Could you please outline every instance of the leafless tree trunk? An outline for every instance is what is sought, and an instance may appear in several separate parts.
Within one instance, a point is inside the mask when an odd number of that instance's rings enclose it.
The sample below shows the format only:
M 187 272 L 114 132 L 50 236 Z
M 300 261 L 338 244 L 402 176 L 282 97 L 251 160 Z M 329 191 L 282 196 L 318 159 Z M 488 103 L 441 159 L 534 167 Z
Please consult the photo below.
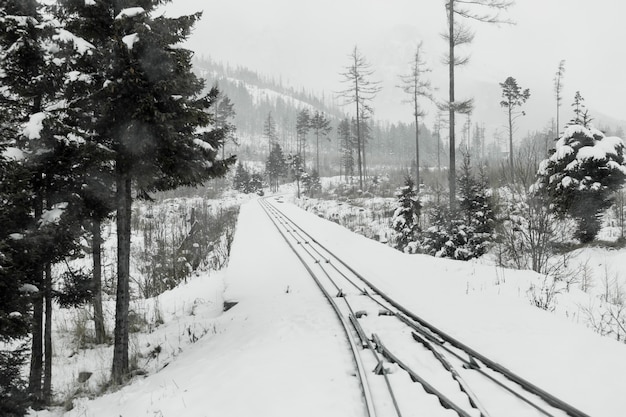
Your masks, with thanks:
M 102 273 L 101 250 L 102 239 L 101 234 L 101 224 L 100 220 L 94 219 L 92 222 L 92 230 L 93 240 L 92 245 L 93 267 L 93 280 L 92 284 L 93 296 L 92 300 L 94 311 L 95 341 L 98 344 L 105 343 L 106 337 L 102 304 Z
M 127 170 L 120 160 L 117 164 L 116 194 L 117 224 L 117 274 L 118 278 L 117 289 L 113 360 L 112 367 L 112 382 L 119 385 L 129 376 L 128 324 L 129 302 L 130 258 L 131 218 L 132 195 L 131 190 L 131 180 Z

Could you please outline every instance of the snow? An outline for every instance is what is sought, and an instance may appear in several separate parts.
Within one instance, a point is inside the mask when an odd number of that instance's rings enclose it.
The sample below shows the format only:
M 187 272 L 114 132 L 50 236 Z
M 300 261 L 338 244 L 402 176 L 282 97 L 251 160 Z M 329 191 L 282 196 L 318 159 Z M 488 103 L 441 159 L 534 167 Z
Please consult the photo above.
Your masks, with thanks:
M 135 43 L 139 40 L 139 35 L 136 33 L 132 33 L 134 34 L 127 35 L 122 38 L 122 42 L 126 45 L 129 50 L 132 50 Z
M 85 5 L 88 6 L 96 5 L 96 1 L 94 0 L 85 0 Z
M 61 42 L 65 42 L 72 43 L 76 51 L 81 55 L 83 55 L 95 47 L 90 43 L 82 38 L 79 37 L 64 29 L 58 29 L 57 34 L 52 38 Z
M 122 10 L 115 18 L 115 20 L 119 20 L 127 17 L 131 18 L 142 14 L 145 13 L 145 9 L 141 7 L 130 7 L 132 8 L 128 8 L 122 9 Z
M 21 292 L 28 293 L 34 293 L 39 292 L 39 290 L 35 285 L 29 284 L 24 284 L 20 287 L 19 291 Z
M 194 139 L 193 142 L 194 144 L 203 149 L 209 151 L 215 151 L 215 148 L 208 143 L 200 139 Z
M 10 238 L 14 240 L 20 240 L 24 238 L 24 235 L 20 233 L 13 233 L 9 235 Z
M 25 124 L 22 130 L 22 134 L 31 140 L 40 138 L 41 131 L 43 130 L 43 122 L 46 117 L 45 113 L 41 112 L 33 114 L 29 117 L 29 121 Z
M 54 224 L 58 224 L 62 215 L 67 208 L 68 204 L 67 202 L 56 203 L 50 210 L 44 210 L 42 214 L 39 222 L 40 226 L 44 226 Z
M 145 378 L 139 377 L 119 390 L 94 399 L 76 399 L 72 411 L 31 411 L 30 416 L 104 417 L 121 415 L 198 416 L 213 415 L 222 417 L 363 416 L 364 410 L 352 363 L 340 325 L 324 298 L 255 200 L 242 205 L 228 268 L 224 273 L 198 277 L 150 302 L 163 312 L 164 323 L 149 334 L 138 336 L 134 346 L 144 351 L 162 345 L 155 372 Z M 570 318 L 547 312 L 530 305 L 526 296 L 530 285 L 539 285 L 544 278 L 534 272 L 509 270 L 477 263 L 448 260 L 419 255 L 407 255 L 354 233 L 285 202 L 279 206 L 318 239 L 352 264 L 371 281 L 413 311 L 475 349 L 590 415 L 608 417 L 622 417 L 626 402 L 622 392 L 626 382 L 626 345 L 597 335 Z M 177 348 L 175 341 L 187 336 L 187 322 L 190 318 L 207 331 L 194 342 Z M 109 371 L 103 360 L 93 363 L 101 352 L 87 350 L 83 364 L 87 371 L 102 367 L 102 375 Z M 578 290 L 569 298 L 572 304 L 588 302 L 590 296 Z M 195 305 L 198 299 L 206 300 L 191 315 L 179 313 L 180 307 Z M 222 313 L 223 301 L 238 302 L 232 309 Z M 393 377 L 401 377 L 403 373 L 396 369 Z
M 26 157 L 25 156 L 24 152 L 20 149 L 15 147 L 7 147 L 3 153 L 3 157 L 10 160 L 14 160 L 17 161 L 22 160 Z

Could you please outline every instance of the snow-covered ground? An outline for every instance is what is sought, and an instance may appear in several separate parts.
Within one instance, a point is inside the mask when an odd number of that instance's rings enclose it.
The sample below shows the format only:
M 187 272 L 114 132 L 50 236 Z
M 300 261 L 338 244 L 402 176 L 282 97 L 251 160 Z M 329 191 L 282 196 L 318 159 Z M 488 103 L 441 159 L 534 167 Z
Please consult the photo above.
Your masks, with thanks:
M 136 377 L 130 385 L 92 400 L 76 399 L 73 410 L 31 412 L 31 416 L 45 417 L 63 415 L 79 417 L 120 416 L 212 416 L 237 417 L 260 416 L 364 416 L 360 393 L 340 326 L 329 306 L 255 200 L 242 205 L 228 269 L 222 273 L 200 276 L 158 298 L 163 324 L 151 330 L 152 341 L 139 336 L 138 343 L 152 343 L 142 351 L 154 352 L 153 373 Z M 571 317 L 550 313 L 530 305 L 527 294 L 531 286 L 541 284 L 543 278 L 534 272 L 502 269 L 477 263 L 437 259 L 428 256 L 403 254 L 385 245 L 365 238 L 287 203 L 280 206 L 321 241 L 354 264 L 363 275 L 418 314 L 482 353 L 592 416 L 617 417 L 624 415 L 626 380 L 626 345 L 596 334 Z M 591 299 L 580 290 L 560 295 L 559 306 L 575 305 Z M 173 352 L 168 341 L 190 338 L 190 343 L 180 344 Z M 223 300 L 239 303 L 222 313 Z M 85 370 L 94 365 L 88 353 L 79 353 L 85 356 Z M 187 324 L 190 319 L 195 325 L 192 338 Z

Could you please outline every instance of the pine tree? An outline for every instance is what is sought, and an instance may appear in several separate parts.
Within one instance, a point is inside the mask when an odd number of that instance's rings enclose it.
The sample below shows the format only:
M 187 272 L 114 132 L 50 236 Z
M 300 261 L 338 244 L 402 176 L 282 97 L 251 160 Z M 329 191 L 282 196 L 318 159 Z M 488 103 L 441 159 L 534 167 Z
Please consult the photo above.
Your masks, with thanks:
M 306 157 L 307 139 L 307 135 L 311 127 L 311 119 L 309 111 L 306 108 L 299 111 L 297 116 L 296 123 L 296 133 L 297 147 L 296 153 L 301 156 L 301 159 L 304 166 L 306 166 Z
M 320 193 L 322 189 L 319 175 L 316 170 L 312 170 L 310 174 L 306 173 L 302 174 L 303 192 L 304 194 L 310 197 L 313 197 Z
M 509 162 L 511 174 L 511 180 L 514 180 L 513 145 L 514 121 L 521 116 L 525 115 L 524 111 L 515 110 L 520 107 L 527 101 L 530 96 L 530 92 L 529 89 L 522 89 L 513 77 L 508 77 L 504 83 L 500 83 L 500 87 L 502 88 L 502 96 L 503 100 L 499 104 L 507 110 L 508 120 L 509 142 Z
M 562 92 L 564 87 L 563 82 L 565 71 L 565 60 L 560 60 L 557 72 L 555 73 L 554 82 L 554 89 L 556 104 L 556 132 L 558 135 L 560 128 L 560 110 L 562 99 Z
M 397 233 L 397 235 L 394 247 L 401 251 L 406 251 L 410 243 L 416 240 L 419 227 L 419 219 L 421 211 L 421 204 L 418 197 L 414 182 L 410 176 L 406 176 L 404 186 L 399 188 L 395 194 L 397 201 L 397 207 L 394 212 L 392 219 L 392 227 Z
M 214 123 L 212 107 L 216 102 L 219 91 L 214 88 L 203 95 L 204 82 L 191 73 L 191 60 L 192 52 L 179 46 L 189 35 L 200 14 L 171 18 L 153 15 L 161 1 L 145 0 L 139 8 L 131 1 L 109 2 L 86 2 L 78 0 L 61 0 L 61 13 L 75 16 L 72 32 L 94 47 L 89 58 L 96 64 L 89 75 L 97 87 L 89 102 L 95 107 L 92 139 L 99 147 L 108 150 L 108 159 L 114 167 L 115 195 L 114 201 L 118 242 L 117 289 L 112 380 L 115 385 L 123 382 L 129 374 L 128 344 L 129 269 L 131 208 L 134 189 L 137 196 L 146 196 L 153 191 L 170 189 L 183 185 L 192 186 L 197 185 L 213 177 L 223 175 L 235 159 L 217 160 L 217 152 L 224 143 L 224 129 L 208 129 Z
M 305 173 L 304 164 L 302 158 L 298 153 L 294 155 L 289 155 L 287 159 L 288 169 L 290 172 L 292 177 L 295 179 L 297 187 L 297 198 L 300 198 L 301 188 L 301 184 L 303 176 Z
M 424 74 L 430 71 L 426 66 L 423 56 L 421 41 L 416 48 L 413 58 L 410 64 L 410 74 L 400 76 L 401 83 L 400 87 L 410 98 L 404 102 L 411 104 L 413 110 L 413 114 L 415 126 L 415 147 L 416 169 L 416 187 L 418 194 L 420 190 L 420 169 L 419 124 L 419 118 L 424 116 L 425 114 L 420 105 L 420 99 L 423 97 L 431 97 L 431 84 L 429 80 L 424 79 Z
M 342 74 L 343 81 L 348 87 L 339 94 L 343 98 L 346 105 L 355 104 L 356 129 L 355 132 L 357 155 L 357 165 L 359 176 L 359 185 L 362 190 L 365 167 L 365 151 L 364 138 L 362 130 L 363 124 L 363 119 L 373 112 L 371 102 L 380 90 L 379 82 L 374 82 L 369 79 L 373 73 L 369 64 L 355 45 L 350 57 L 350 63 Z
M 476 0 L 472 1 L 454 0 L 445 0 L 448 20 L 448 30 L 443 36 L 448 43 L 448 54 L 445 62 L 448 66 L 449 74 L 449 93 L 447 103 L 440 108 L 448 110 L 449 134 L 449 184 L 450 198 L 449 202 L 450 210 L 454 209 L 456 190 L 456 150 L 455 117 L 456 113 L 467 113 L 473 107 L 473 100 L 458 101 L 456 97 L 455 72 L 456 67 L 465 64 L 469 61 L 469 57 L 459 57 L 456 53 L 456 48 L 471 43 L 473 39 L 473 34 L 468 27 L 458 22 L 456 18 L 470 19 L 487 23 L 500 23 L 504 21 L 499 17 L 499 12 L 508 9 L 514 2 L 509 0 Z
M 266 171 L 269 179 L 269 183 L 271 191 L 276 192 L 278 189 L 280 178 L 286 176 L 288 170 L 286 159 L 279 144 L 274 143 L 271 151 L 266 162 Z
M 277 144 L 278 137 L 276 123 L 270 111 L 267 117 L 265 120 L 263 130 L 263 136 L 267 139 L 268 143 L 268 156 L 272 151 L 274 144 Z
M 234 109 L 234 105 L 228 96 L 221 93 L 218 96 L 218 101 L 215 107 L 215 129 L 224 129 L 224 144 L 222 147 L 222 159 L 225 159 L 225 145 L 229 142 L 236 146 L 240 146 L 235 135 L 236 127 L 231 120 L 235 117 L 236 113 Z
M 247 192 L 250 180 L 250 174 L 243 165 L 242 163 L 238 163 L 236 167 L 234 176 L 233 181 L 233 188 L 238 191 L 243 192 Z
M 582 243 L 590 243 L 601 229 L 600 214 L 612 204 L 613 194 L 622 187 L 626 178 L 626 162 L 624 158 L 624 141 L 617 137 L 607 137 L 601 132 L 590 125 L 590 117 L 584 106 L 582 96 L 577 92 L 574 104 L 575 116 L 556 143 L 554 153 L 540 164 L 534 189 L 535 193 L 540 196 L 561 216 L 571 216 L 577 223 L 576 238 Z
M 325 138 L 329 140 L 328 135 L 332 129 L 330 125 L 330 120 L 327 119 L 323 112 L 316 111 L 314 115 L 310 120 L 310 127 L 316 139 L 316 171 L 319 172 L 320 171 L 319 160 L 319 143 L 320 137 Z
M 347 119 L 343 119 L 339 124 L 337 128 L 337 132 L 339 140 L 340 157 L 341 161 L 341 167 L 343 168 L 346 178 L 352 176 L 354 173 L 354 143 L 350 121 Z
M 432 256 L 450 258 L 460 260 L 467 260 L 481 256 L 486 252 L 489 246 L 494 239 L 495 219 L 494 206 L 488 189 L 486 176 L 482 172 L 478 180 L 472 173 L 469 156 L 465 155 L 461 173 L 458 179 L 458 190 L 457 202 L 453 211 L 439 203 L 433 205 L 429 210 L 431 225 L 422 233 L 419 250 Z

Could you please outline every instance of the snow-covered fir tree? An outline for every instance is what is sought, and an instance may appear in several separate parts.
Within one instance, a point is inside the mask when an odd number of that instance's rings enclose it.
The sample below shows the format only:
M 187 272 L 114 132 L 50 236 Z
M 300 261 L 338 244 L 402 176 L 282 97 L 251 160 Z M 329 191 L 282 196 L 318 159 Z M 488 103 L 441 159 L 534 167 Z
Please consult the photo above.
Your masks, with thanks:
M 621 188 L 626 178 L 626 165 L 624 157 L 624 141 L 618 137 L 608 137 L 590 124 L 591 119 L 582 102 L 582 98 L 578 92 L 574 104 L 575 118 L 567 125 L 555 145 L 554 152 L 540 164 L 536 182 L 533 187 L 533 191 L 543 198 L 558 215 L 571 217 L 578 224 L 574 236 L 582 243 L 590 242 L 595 238 L 601 227 L 600 215 L 612 205 L 614 193 Z
M 416 234 L 419 229 L 419 220 L 421 209 L 421 204 L 416 192 L 415 183 L 411 177 L 407 175 L 403 186 L 398 188 L 395 193 L 397 200 L 397 205 L 392 218 L 392 226 L 396 233 L 394 247 L 401 251 L 410 251 L 409 243 L 413 242 L 416 238 Z

